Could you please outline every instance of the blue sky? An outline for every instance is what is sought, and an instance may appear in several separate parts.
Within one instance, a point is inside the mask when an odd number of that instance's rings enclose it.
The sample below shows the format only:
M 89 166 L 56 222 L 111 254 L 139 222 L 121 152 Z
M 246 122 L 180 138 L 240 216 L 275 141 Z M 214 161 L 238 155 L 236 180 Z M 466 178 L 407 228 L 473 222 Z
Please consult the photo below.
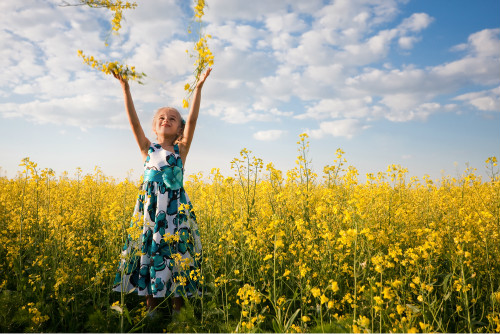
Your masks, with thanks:
M 215 57 L 214 69 L 204 88 L 200 118 L 186 166 L 186 174 L 202 171 L 206 176 L 214 166 L 231 176 L 230 162 L 244 148 L 251 149 L 254 155 L 284 171 L 294 168 L 299 134 L 307 131 L 310 137 L 310 157 L 315 172 L 321 175 L 324 165 L 333 164 L 336 148 L 343 148 L 348 163 L 359 169 L 361 180 L 368 173 L 383 171 L 392 163 L 408 168 L 410 175 L 420 177 L 428 173 L 432 178 L 462 173 L 468 164 L 484 175 L 484 161 L 490 156 L 500 156 L 500 1 L 360 0 L 272 0 L 207 0 L 205 32 L 212 35 L 210 46 Z M 73 174 L 78 166 L 90 174 L 97 165 L 108 175 L 122 180 L 132 168 L 132 177 L 137 178 L 142 170 L 141 157 L 126 118 L 120 85 L 115 79 L 87 67 L 77 55 L 77 49 L 106 60 L 119 60 L 133 65 L 148 75 L 144 85 L 131 84 L 132 95 L 143 127 L 149 138 L 154 140 L 151 128 L 152 115 L 157 108 L 168 105 L 180 108 L 184 96 L 183 87 L 191 75 L 194 66 L 185 51 L 194 45 L 186 30 L 192 15 L 184 0 L 138 0 L 137 10 L 126 12 L 120 35 L 109 38 L 110 47 L 103 46 L 109 30 L 110 12 L 82 7 L 61 7 L 59 0 L 3 1 L 0 5 L 0 57 L 3 67 L 0 85 L 0 174 L 14 177 L 22 158 L 28 157 L 42 168 Z

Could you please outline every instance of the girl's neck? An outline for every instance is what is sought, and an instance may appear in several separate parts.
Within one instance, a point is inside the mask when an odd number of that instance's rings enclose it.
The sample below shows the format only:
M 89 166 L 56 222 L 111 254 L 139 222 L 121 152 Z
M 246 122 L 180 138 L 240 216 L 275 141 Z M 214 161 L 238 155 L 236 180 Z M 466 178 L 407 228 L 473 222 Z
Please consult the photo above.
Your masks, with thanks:
M 175 143 L 175 139 L 162 137 L 157 137 L 157 143 L 163 147 L 173 147 Z

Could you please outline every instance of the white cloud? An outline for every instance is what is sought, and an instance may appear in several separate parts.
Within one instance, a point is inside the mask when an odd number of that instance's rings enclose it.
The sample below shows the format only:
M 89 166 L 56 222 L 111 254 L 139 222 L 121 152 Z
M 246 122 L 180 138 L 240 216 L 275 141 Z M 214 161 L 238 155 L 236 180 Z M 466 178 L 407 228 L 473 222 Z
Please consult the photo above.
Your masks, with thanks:
M 304 70 L 302 80 L 308 80 L 311 84 L 318 85 L 325 85 L 331 87 L 331 83 L 340 80 L 344 80 L 344 66 L 341 64 L 335 64 L 331 64 L 319 65 L 317 66 L 313 65 L 309 66 Z M 307 83 L 302 86 L 309 86 Z
M 419 41 L 419 38 L 412 36 L 402 36 L 404 37 L 400 37 L 398 41 L 399 46 L 403 49 L 409 49 L 413 48 L 414 44 L 418 41 Z
M 95 95 L 86 94 L 73 97 L 68 97 L 53 99 L 49 101 L 43 101 L 37 100 L 22 104 L 10 103 L 6 103 L 0 104 L 0 110 L 4 117 L 19 117 L 29 121 L 43 124 L 46 123 L 53 123 L 63 125 L 68 125 L 85 129 L 104 125 L 114 127 L 128 128 L 128 125 L 125 114 L 122 110 L 122 106 L 115 100 L 108 99 L 104 100 Z M 106 113 L 102 113 L 101 108 L 104 108 L 109 111 Z M 116 119 L 117 114 L 121 115 Z
M 464 101 L 475 107 L 479 110 L 484 111 L 493 111 L 500 112 L 500 86 L 493 89 L 477 92 L 473 92 L 460 95 L 454 98 L 457 100 Z
M 182 10 L 178 1 L 172 0 L 162 0 L 160 1 L 140 1 L 135 9 L 131 10 L 127 10 L 123 12 L 125 19 L 122 23 L 122 28 L 120 31 L 120 35 L 115 41 L 121 44 L 123 43 L 122 48 L 127 51 L 132 51 L 137 45 L 146 44 L 159 46 L 165 42 L 171 40 L 174 35 L 184 34 L 187 30 L 187 25 L 183 19 L 184 17 Z
M 299 17 L 298 13 L 288 13 L 284 15 L 275 14 L 270 16 L 265 19 L 265 24 L 268 30 L 273 33 L 278 33 L 284 31 L 288 33 L 294 33 L 303 31 L 307 28 L 307 24 Z
M 305 113 L 294 117 L 298 119 L 313 118 L 317 119 L 338 118 L 364 118 L 370 115 L 370 109 L 369 105 L 373 102 L 370 96 L 357 99 L 324 99 L 307 108 Z
M 267 122 L 275 121 L 277 117 L 270 113 L 256 111 L 250 108 L 246 108 L 243 106 L 238 107 L 231 104 L 226 106 L 218 106 L 212 107 L 207 109 L 206 113 L 212 116 L 219 117 L 224 121 L 228 123 L 235 124 L 242 124 L 247 123 L 252 121 Z
M 289 68 L 282 67 L 277 70 L 275 76 L 264 77 L 260 79 L 260 84 L 256 89 L 257 93 L 256 98 L 258 104 L 265 108 L 273 108 L 275 101 L 288 101 L 294 93 L 295 87 L 299 86 L 300 78 L 300 73 L 295 73 Z
M 381 116 L 393 122 L 405 122 L 415 120 L 425 120 L 433 113 L 435 113 L 443 109 L 441 105 L 437 103 L 426 103 L 418 104 L 419 100 L 408 94 L 404 95 L 400 94 L 400 95 L 385 96 L 381 103 L 386 106 L 381 108 L 377 111 Z
M 263 131 L 259 131 L 253 134 L 253 137 L 258 140 L 263 141 L 273 141 L 279 139 L 282 135 L 286 133 L 286 131 L 280 130 L 267 130 Z
M 461 59 L 443 64 L 435 67 L 431 69 L 431 74 L 436 76 L 441 85 L 445 84 L 454 86 L 467 84 L 471 82 L 483 85 L 490 85 L 500 83 L 500 29 L 486 29 L 470 35 L 466 47 L 462 46 L 459 48 L 469 50 L 469 53 Z
M 318 24 L 332 30 L 341 31 L 350 28 L 355 27 L 363 30 L 368 29 L 385 22 L 391 21 L 398 12 L 397 5 L 397 1 L 390 0 L 382 1 L 373 0 L 363 1 L 340 0 L 323 7 L 317 14 L 318 20 Z
M 349 139 L 361 131 L 366 129 L 370 127 L 369 125 L 363 125 L 363 122 L 358 119 L 344 119 L 340 120 L 321 122 L 319 129 L 307 130 L 306 132 L 310 134 L 314 138 L 321 138 L 327 135 L 331 135 L 335 137 L 345 137 Z
M 278 55 L 278 59 L 296 67 L 311 65 L 322 65 L 331 62 L 335 51 L 325 46 L 325 34 L 320 30 L 309 30 L 300 36 L 298 46 L 287 51 L 287 52 Z
M 212 0 L 208 3 L 208 7 L 205 12 L 205 18 L 207 22 L 221 24 L 230 20 L 256 21 L 261 22 L 271 15 L 286 15 L 289 11 L 307 14 L 311 14 L 315 13 L 323 7 L 323 0 L 310 0 L 306 1 L 286 0 L 275 0 L 271 1 L 265 0 L 256 0 L 252 1 L 242 0 Z
M 358 38 L 353 38 L 351 42 L 343 44 L 343 50 L 334 56 L 343 64 L 349 64 L 357 66 L 374 63 L 386 57 L 390 51 L 393 40 L 397 38 L 399 46 L 404 49 L 411 49 L 418 40 L 419 42 L 419 37 L 407 34 L 419 32 L 424 29 L 432 22 L 433 18 L 424 13 L 417 13 L 403 20 L 396 28 L 381 30 L 376 34 L 372 36 L 368 36 L 363 40 L 360 38 L 366 36 L 368 32 L 363 31 L 366 27 L 359 29 L 351 28 L 347 30 L 349 36 L 355 36 Z M 369 15 L 364 16 L 369 18 Z M 387 16 L 392 18 L 392 15 Z M 342 43 L 339 44 L 342 48 Z
M 398 28 L 404 31 L 408 30 L 410 31 L 417 32 L 427 28 L 434 19 L 427 14 L 425 13 L 414 13 L 408 18 L 404 20 L 403 21 Z
M 207 33 L 211 34 L 213 38 L 223 42 L 223 46 L 229 46 L 234 49 L 245 51 L 249 50 L 253 45 L 254 41 L 265 36 L 266 32 L 265 31 L 246 24 L 237 24 L 233 21 L 230 21 L 222 25 L 212 24 L 207 27 Z
M 469 35 L 468 42 L 473 53 L 480 57 L 498 57 L 499 52 L 500 48 L 500 41 L 499 37 L 500 33 L 500 29 L 485 29 L 479 32 Z

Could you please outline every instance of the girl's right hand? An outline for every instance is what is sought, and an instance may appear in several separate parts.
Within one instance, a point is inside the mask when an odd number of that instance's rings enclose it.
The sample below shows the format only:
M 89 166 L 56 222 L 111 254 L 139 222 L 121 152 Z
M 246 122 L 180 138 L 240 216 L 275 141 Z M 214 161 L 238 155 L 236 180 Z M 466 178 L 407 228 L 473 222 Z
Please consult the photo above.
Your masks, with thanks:
M 123 89 L 128 89 L 129 87 L 128 80 L 124 79 L 120 74 L 117 74 L 113 72 L 113 76 L 120 81 L 121 84 Z

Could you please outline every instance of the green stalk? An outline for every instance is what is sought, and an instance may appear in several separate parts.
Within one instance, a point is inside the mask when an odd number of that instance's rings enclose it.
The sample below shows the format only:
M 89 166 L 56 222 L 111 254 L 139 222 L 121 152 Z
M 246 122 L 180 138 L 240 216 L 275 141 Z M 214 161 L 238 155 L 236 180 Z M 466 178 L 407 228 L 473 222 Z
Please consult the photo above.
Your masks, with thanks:
M 357 259 L 357 246 L 358 230 L 357 221 L 355 221 L 356 237 L 355 235 L 354 246 L 354 258 L 353 262 L 354 286 L 354 310 L 353 321 L 353 325 L 355 324 L 357 309 L 357 267 L 356 263 Z
M 466 307 L 467 309 L 467 322 L 468 330 L 471 334 L 472 332 L 471 321 L 470 314 L 470 310 L 469 306 L 468 295 L 466 291 L 464 291 Z M 462 258 L 461 265 L 461 275 L 463 286 L 464 287 L 466 287 L 466 283 L 465 278 L 463 266 L 463 260 Z

